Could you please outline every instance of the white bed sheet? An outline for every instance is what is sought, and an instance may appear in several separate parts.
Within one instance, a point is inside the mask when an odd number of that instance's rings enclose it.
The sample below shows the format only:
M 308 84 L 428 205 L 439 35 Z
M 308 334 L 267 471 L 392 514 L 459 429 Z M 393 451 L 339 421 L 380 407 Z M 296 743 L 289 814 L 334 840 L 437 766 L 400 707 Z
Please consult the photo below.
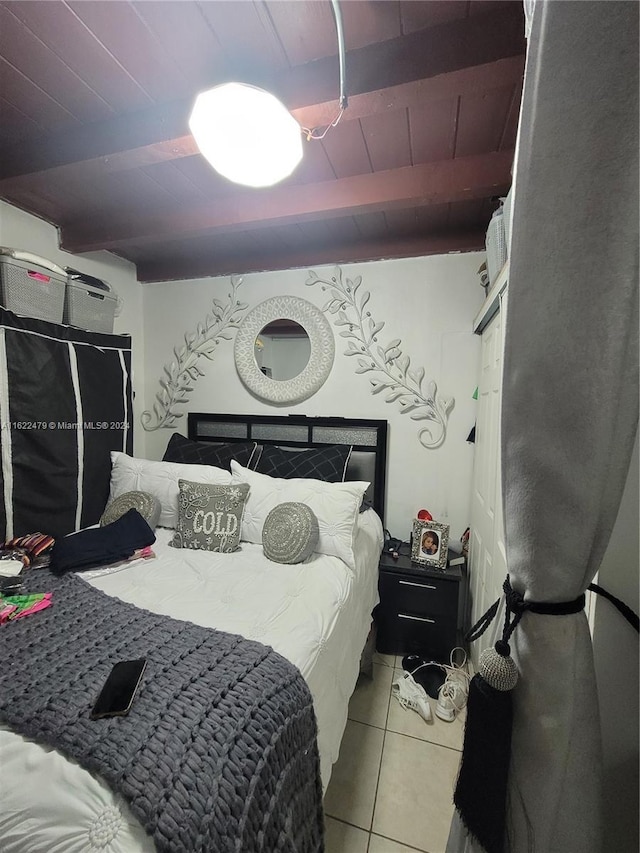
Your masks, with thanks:
M 357 681 L 360 656 L 370 626 L 372 609 L 377 602 L 378 561 L 383 539 L 382 524 L 373 509 L 359 515 L 355 547 L 356 567 L 354 572 L 339 559 L 315 554 L 303 565 L 277 565 L 265 558 L 260 545 L 242 543 L 240 551 L 232 556 L 169 548 L 172 531 L 157 529 L 156 559 L 136 562 L 123 568 L 82 574 L 93 585 L 111 595 L 158 613 L 239 634 L 269 645 L 299 667 L 311 690 L 318 722 L 322 780 L 326 790 L 346 723 L 349 699 Z M 0 727 L 0 849 L 5 853 L 72 853 L 151 853 L 155 848 L 120 796 L 114 795 L 104 782 L 50 748 L 43 747 Z

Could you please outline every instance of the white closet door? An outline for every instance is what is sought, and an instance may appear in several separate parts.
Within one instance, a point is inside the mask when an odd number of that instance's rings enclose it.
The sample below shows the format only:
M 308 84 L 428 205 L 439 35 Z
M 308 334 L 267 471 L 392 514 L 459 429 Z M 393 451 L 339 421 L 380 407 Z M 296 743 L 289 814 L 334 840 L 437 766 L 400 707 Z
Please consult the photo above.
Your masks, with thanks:
M 475 456 L 471 508 L 469 571 L 472 600 L 471 607 L 471 619 L 472 625 L 502 593 L 502 584 L 507 573 L 502 506 L 500 462 L 500 423 L 504 328 L 506 299 L 502 299 L 501 307 L 482 332 L 481 369 L 478 391 L 478 414 L 476 426 Z M 495 630 L 489 629 L 471 648 L 472 659 L 476 665 L 479 654 L 494 641 Z M 492 628 L 499 624 L 495 619 Z

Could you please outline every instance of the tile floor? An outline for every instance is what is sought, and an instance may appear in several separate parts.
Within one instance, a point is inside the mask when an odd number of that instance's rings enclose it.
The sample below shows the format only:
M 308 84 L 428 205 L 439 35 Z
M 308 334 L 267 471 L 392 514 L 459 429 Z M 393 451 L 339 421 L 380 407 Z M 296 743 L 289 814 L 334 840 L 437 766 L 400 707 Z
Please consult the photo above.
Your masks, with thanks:
M 326 853 L 444 853 L 453 811 L 452 797 L 462 746 L 464 723 L 464 711 L 452 724 L 435 717 L 435 700 L 431 700 L 432 720 L 428 724 L 415 712 L 403 709 L 391 693 L 391 682 L 402 673 L 400 657 L 375 654 L 373 680 L 361 677 L 350 703 L 348 720 L 340 751 L 324 801 L 326 820 Z

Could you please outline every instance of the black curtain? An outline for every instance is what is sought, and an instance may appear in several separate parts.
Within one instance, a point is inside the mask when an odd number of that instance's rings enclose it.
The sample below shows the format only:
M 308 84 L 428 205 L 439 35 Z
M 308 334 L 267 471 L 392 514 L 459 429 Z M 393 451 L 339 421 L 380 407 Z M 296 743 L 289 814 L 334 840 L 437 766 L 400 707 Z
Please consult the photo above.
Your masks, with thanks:
M 110 450 L 132 452 L 133 437 L 131 409 L 131 340 L 129 336 L 94 333 L 16 315 L 0 307 L 0 414 L 2 425 L 0 448 L 0 540 L 37 531 L 60 536 L 98 521 L 108 498 L 110 473 Z

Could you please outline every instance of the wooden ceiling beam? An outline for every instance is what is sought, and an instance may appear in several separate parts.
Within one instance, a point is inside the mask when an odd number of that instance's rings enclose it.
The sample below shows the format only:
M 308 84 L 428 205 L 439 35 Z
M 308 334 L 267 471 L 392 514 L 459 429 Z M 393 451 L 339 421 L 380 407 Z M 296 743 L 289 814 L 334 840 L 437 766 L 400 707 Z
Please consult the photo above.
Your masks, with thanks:
M 340 121 L 345 122 L 399 109 L 423 106 L 428 103 L 449 98 L 480 94 L 493 89 L 513 87 L 523 79 L 525 56 L 516 56 L 472 68 L 468 68 L 431 78 L 419 80 L 350 97 L 348 107 Z M 69 153 L 69 163 L 0 179 L 0 196 L 11 199 L 12 195 L 27 191 L 45 176 L 64 181 L 65 174 L 73 175 L 74 180 L 92 180 L 100 176 L 153 165 L 200 154 L 192 135 L 184 135 L 173 139 L 147 144 L 89 159 L 72 159 L 81 155 L 77 150 L 78 140 L 74 140 L 73 147 L 76 154 Z M 307 127 L 321 127 L 334 119 L 337 113 L 337 100 L 292 110 L 292 114 L 301 125 Z M 111 138 L 117 138 L 116 122 L 121 125 L 120 119 L 109 122 Z M 60 138 L 52 145 L 66 151 L 67 140 Z M 0 175 L 5 170 L 0 164 Z M 162 127 L 166 127 L 172 122 L 168 121 Z M 131 120 L 137 123 L 135 115 Z
M 492 89 L 511 88 L 523 80 L 525 56 L 516 56 L 472 68 L 466 68 L 439 76 L 352 96 L 341 121 L 351 121 L 404 108 L 417 107 L 447 98 L 481 94 Z M 82 158 L 82 128 L 70 142 L 64 136 L 51 141 L 51 150 L 66 151 L 69 162 L 63 165 L 39 168 L 31 161 L 22 167 L 23 173 L 12 177 L 0 178 L 0 196 L 11 199 L 12 195 L 35 189 L 44 176 L 63 181 L 67 173 L 77 179 L 93 180 L 97 177 L 150 166 L 200 154 L 192 135 L 181 136 L 161 142 L 144 144 L 92 158 Z M 337 100 L 292 110 L 292 114 L 302 127 L 320 127 L 333 120 L 337 113 Z M 125 122 L 115 118 L 105 130 L 110 139 L 123 138 Z M 161 123 L 164 130 L 175 123 L 170 108 L 164 107 L 166 121 Z M 132 124 L 129 129 L 134 136 L 139 117 L 133 116 L 126 120 Z M 6 170 L 0 164 L 0 176 Z M 158 119 L 158 111 L 154 109 L 154 118 Z
M 137 264 L 138 281 L 146 283 L 191 279 L 300 268 L 307 269 L 322 265 L 376 261 L 388 258 L 405 258 L 485 250 L 485 229 L 478 228 L 464 231 L 453 231 L 401 239 L 360 241 L 348 244 L 308 245 L 298 250 L 284 250 L 246 254 L 200 256 L 191 260 L 147 262 Z
M 346 52 L 347 86 L 350 105 L 344 118 L 353 119 L 387 109 L 490 87 L 490 78 L 499 86 L 514 83 L 515 79 L 504 80 L 500 72 L 521 76 L 525 45 L 520 3 L 504 3 L 490 13 L 452 22 Z M 7 195 L 20 177 L 81 164 L 93 171 L 100 169 L 107 173 L 149 165 L 199 153 L 188 131 L 188 117 L 194 99 L 184 99 L 142 111 L 62 132 L 23 140 L 3 151 L 0 166 L 0 194 Z M 337 57 L 328 57 L 293 68 L 271 80 L 250 80 L 256 85 L 263 85 L 278 95 L 305 127 L 324 126 L 337 114 L 338 66 Z
M 507 192 L 514 151 L 505 151 L 395 169 L 302 186 L 279 186 L 269 190 L 225 197 L 190 209 L 133 213 L 125 211 L 115 219 L 111 217 L 103 222 L 94 218 L 89 222 L 70 223 L 60 228 L 61 248 L 74 252 L 85 252 L 103 249 L 117 251 L 130 246 L 150 245 L 160 240 L 245 230 L 253 230 L 332 217 L 350 216 L 365 213 L 486 198 Z
M 417 80 L 428 79 L 495 62 L 501 59 L 524 55 L 526 51 L 523 11 L 519 4 L 505 2 L 487 13 L 443 24 L 346 52 L 346 95 L 351 96 L 388 88 Z M 273 90 L 292 111 L 309 104 L 308 92 L 317 92 L 314 103 L 331 102 L 338 104 L 336 96 L 339 84 L 339 73 L 337 57 L 328 57 L 295 68 L 273 81 Z
M 448 72 L 358 94 L 349 95 L 347 108 L 340 121 L 355 120 L 381 113 L 423 105 L 435 101 L 484 93 L 488 90 L 513 87 L 523 80 L 525 58 L 523 54 Z M 291 110 L 292 114 L 301 125 L 307 127 L 323 127 L 335 119 L 338 107 L 337 99 L 327 102 Z

